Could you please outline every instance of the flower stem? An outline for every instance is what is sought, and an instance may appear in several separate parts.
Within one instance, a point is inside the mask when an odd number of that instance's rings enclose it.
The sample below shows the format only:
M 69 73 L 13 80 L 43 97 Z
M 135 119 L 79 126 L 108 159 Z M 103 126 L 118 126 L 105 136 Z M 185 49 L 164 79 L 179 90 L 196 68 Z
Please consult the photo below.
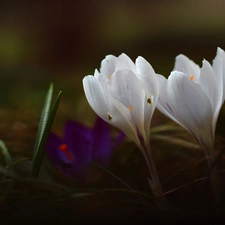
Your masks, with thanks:
M 214 160 L 216 160 L 213 154 L 213 151 L 210 151 L 206 146 L 204 149 L 206 157 L 207 157 L 208 167 L 209 165 L 209 171 L 207 175 L 210 175 L 210 178 L 215 198 L 215 204 L 219 204 L 220 200 L 221 202 L 222 188 L 220 178 L 218 173 L 218 169 L 216 163 L 215 165 Z
M 165 205 L 168 205 L 165 197 L 163 193 L 162 185 L 161 184 L 158 174 L 155 164 L 155 161 L 154 161 L 152 152 L 150 148 L 150 145 L 145 145 L 147 146 L 142 146 L 144 150 L 143 153 L 145 159 L 151 176 L 151 180 L 149 180 L 150 186 L 152 190 L 153 194 L 155 197 L 157 201 L 161 202 Z M 158 206 L 161 208 L 162 208 L 162 205 Z M 163 210 L 165 210 L 165 207 L 163 207 Z

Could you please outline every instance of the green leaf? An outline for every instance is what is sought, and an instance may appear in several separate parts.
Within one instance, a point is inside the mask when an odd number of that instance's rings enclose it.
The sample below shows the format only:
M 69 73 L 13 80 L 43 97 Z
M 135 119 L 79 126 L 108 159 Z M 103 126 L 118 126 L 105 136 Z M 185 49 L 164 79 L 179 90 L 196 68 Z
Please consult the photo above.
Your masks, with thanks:
M 12 158 L 6 146 L 2 140 L 0 140 L 0 149 L 3 163 L 4 167 L 7 167 L 13 163 Z
M 210 174 L 213 170 L 215 166 L 216 166 L 218 162 L 225 150 L 225 148 L 222 148 L 222 149 L 212 162 L 208 169 L 207 173 L 206 173 L 205 177 L 210 176 Z
M 99 164 L 93 161 L 92 162 L 93 164 L 98 167 L 102 170 L 109 174 L 109 175 L 113 177 L 129 189 L 132 190 L 134 189 L 127 184 L 127 183 L 122 180 L 117 176 L 111 172 L 110 171 Z
M 40 170 L 42 161 L 44 156 L 45 150 L 45 146 L 47 142 L 50 131 L 58 108 L 61 97 L 61 93 L 63 93 L 60 91 L 56 99 L 50 112 L 47 110 L 45 110 L 49 107 L 50 107 L 51 97 L 52 99 L 51 92 L 49 95 L 49 91 L 46 97 L 46 103 L 44 107 L 43 111 L 45 111 L 44 115 L 45 120 L 44 125 L 40 125 L 41 129 L 38 139 L 38 143 L 34 153 L 32 164 L 32 166 L 30 176 L 31 178 L 35 178 L 38 177 Z M 50 86 L 50 92 L 53 87 Z M 49 105 L 49 106 L 46 106 L 46 104 Z
M 1 181 L 5 180 L 8 177 L 15 177 L 16 175 L 14 173 L 13 161 L 11 156 L 6 146 L 2 140 L 0 140 L 0 148 L 3 164 L 4 167 L 0 167 L 0 174 L 2 174 Z M 7 191 L 7 192 L 12 190 L 14 185 L 13 182 L 11 183 L 6 185 L 5 187 Z M 2 190 L 4 189 L 3 186 L 1 186 Z
M 152 140 L 157 140 L 166 142 L 176 145 L 184 147 L 190 149 L 196 150 L 200 150 L 201 148 L 200 146 L 194 143 L 184 140 L 173 137 L 162 135 L 157 135 L 155 134 L 151 136 Z
M 177 124 L 171 123 L 173 124 L 169 123 L 170 124 L 166 123 L 168 124 L 158 125 L 151 128 L 151 134 L 156 133 L 162 132 L 166 132 L 169 131 L 169 132 L 173 131 L 186 132 L 186 131 L 183 127 L 179 126 L 175 125 Z
M 37 135 L 34 147 L 33 154 L 35 156 L 39 147 L 43 134 L 44 130 L 45 129 L 48 118 L 50 111 L 52 99 L 53 94 L 53 90 L 54 88 L 52 83 L 51 83 L 47 94 L 45 100 L 44 105 L 41 116 L 38 129 Z

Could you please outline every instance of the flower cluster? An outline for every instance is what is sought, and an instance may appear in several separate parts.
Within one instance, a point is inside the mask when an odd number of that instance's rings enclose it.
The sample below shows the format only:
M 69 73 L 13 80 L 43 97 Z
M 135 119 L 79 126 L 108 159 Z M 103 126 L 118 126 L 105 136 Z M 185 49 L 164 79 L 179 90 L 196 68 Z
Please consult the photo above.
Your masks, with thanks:
M 108 124 L 113 125 L 123 132 L 116 143 L 120 143 L 123 138 L 123 134 L 135 142 L 138 147 L 142 152 L 148 166 L 151 177 L 150 184 L 154 195 L 162 199 L 163 193 L 160 181 L 150 147 L 150 126 L 152 117 L 156 107 L 165 115 L 186 129 L 197 141 L 204 150 L 210 167 L 212 159 L 216 125 L 219 113 L 225 98 L 225 53 L 221 48 L 217 48 L 217 53 L 212 65 L 208 61 L 203 60 L 201 68 L 187 57 L 183 55 L 178 55 L 175 60 L 175 65 L 173 70 L 167 79 L 163 76 L 156 73 L 152 67 L 144 58 L 139 56 L 134 62 L 124 53 L 117 57 L 112 55 L 108 55 L 103 59 L 99 72 L 96 68 L 94 75 L 85 76 L 83 80 L 83 87 L 87 100 L 94 111 L 100 117 L 93 128 L 88 128 L 81 124 L 72 121 L 68 121 L 65 127 L 65 131 L 64 140 L 53 133 L 50 134 L 46 149 L 48 154 L 52 160 L 57 166 L 66 176 L 73 177 L 80 176 L 85 177 L 89 163 L 92 159 L 104 166 L 107 166 L 111 156 L 113 147 L 112 148 Z M 214 187 L 218 186 L 213 178 Z M 214 170 L 214 178 L 216 177 Z
M 175 62 L 175 66 L 168 79 L 161 75 L 155 73 L 150 64 L 143 57 L 137 57 L 135 64 L 127 55 L 122 54 L 118 57 L 109 55 L 102 61 L 100 71 L 95 70 L 94 76 L 90 75 L 85 77 L 83 81 L 84 92 L 89 103 L 93 110 L 103 119 L 121 130 L 138 145 L 141 150 L 148 140 L 150 133 L 150 126 L 152 115 L 156 107 L 164 114 L 188 130 L 196 139 L 202 147 L 208 151 L 212 151 L 213 147 L 216 124 L 219 113 L 225 97 L 225 52 L 219 47 L 216 56 L 211 66 L 208 61 L 203 60 L 202 68 L 183 55 L 177 55 Z
M 204 150 L 210 167 L 212 162 L 212 158 L 216 124 L 220 110 L 224 102 L 225 94 L 225 52 L 219 47 L 212 65 L 204 59 L 201 68 L 187 57 L 183 55 L 177 55 L 175 62 L 175 66 L 168 79 L 161 75 L 155 73 L 151 65 L 143 57 L 138 57 L 134 63 L 127 55 L 122 54 L 118 57 L 109 55 L 102 61 L 100 71 L 95 70 L 94 76 L 90 75 L 84 77 L 83 82 L 84 92 L 89 103 L 92 108 L 102 119 L 123 131 L 127 136 L 135 142 L 142 152 L 147 163 L 151 176 L 150 185 L 155 196 L 163 196 L 163 192 L 154 162 L 152 158 L 152 152 L 149 145 L 151 118 L 156 107 L 164 114 L 189 131 L 191 135 L 195 138 Z M 213 186 L 218 186 L 213 178 L 212 180 Z M 215 169 L 213 173 L 215 179 Z

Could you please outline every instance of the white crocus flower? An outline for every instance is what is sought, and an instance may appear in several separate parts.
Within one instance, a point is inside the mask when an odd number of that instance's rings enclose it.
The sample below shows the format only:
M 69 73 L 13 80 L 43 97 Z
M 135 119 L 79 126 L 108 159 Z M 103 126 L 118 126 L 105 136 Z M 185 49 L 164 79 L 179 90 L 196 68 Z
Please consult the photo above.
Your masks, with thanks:
M 217 54 L 211 67 L 209 61 L 203 60 L 202 69 L 196 64 L 185 56 L 180 54 L 176 57 L 174 70 L 167 79 L 164 76 L 158 75 L 160 90 L 158 105 L 157 106 L 160 111 L 173 120 L 182 126 L 190 132 L 204 149 L 207 156 L 211 155 L 213 151 L 214 140 L 216 125 L 219 113 L 225 98 L 225 53 L 221 48 L 217 48 Z
M 185 128 L 192 134 L 205 151 L 209 167 L 212 166 L 212 161 L 214 158 L 213 149 L 216 125 L 219 113 L 225 98 L 225 52 L 220 48 L 217 49 L 217 54 L 211 66 L 209 62 L 203 59 L 203 64 L 201 68 L 192 61 L 183 55 L 178 55 L 176 58 L 174 71 L 172 71 L 168 79 L 160 75 L 158 75 L 160 90 L 158 105 L 157 106 L 160 111 Z M 222 188 L 219 176 L 215 165 L 211 173 L 211 181 L 214 192 L 216 202 L 218 203 L 221 199 Z
M 112 55 L 108 55 L 101 63 L 100 73 L 96 69 L 94 75 L 87 75 L 83 80 L 84 92 L 89 103 L 92 108 L 102 119 L 123 131 L 126 135 L 136 143 L 140 149 L 144 151 L 144 149 L 149 141 L 150 131 L 150 126 L 152 115 L 156 107 L 159 93 L 157 77 L 152 67 L 144 58 L 140 57 L 137 58 L 135 63 L 125 54 L 121 54 L 118 58 Z
M 159 91 L 158 79 L 151 65 L 142 57 L 138 57 L 134 63 L 126 54 L 122 54 L 118 57 L 109 55 L 102 61 L 100 71 L 95 70 L 94 76 L 90 74 L 83 79 L 83 85 L 85 94 L 88 101 L 93 110 L 103 119 L 107 122 L 123 131 L 127 136 L 135 142 L 142 152 L 147 163 L 151 177 L 150 185 L 156 197 L 165 202 L 161 185 L 151 152 L 149 144 L 150 132 L 150 125 L 152 116 L 157 104 Z

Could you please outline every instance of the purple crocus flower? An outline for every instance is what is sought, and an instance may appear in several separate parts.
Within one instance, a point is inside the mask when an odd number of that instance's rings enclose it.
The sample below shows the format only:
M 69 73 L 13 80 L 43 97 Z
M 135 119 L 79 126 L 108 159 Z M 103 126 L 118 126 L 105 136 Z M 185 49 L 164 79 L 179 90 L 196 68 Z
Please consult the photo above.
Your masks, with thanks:
M 113 144 L 112 143 L 109 124 L 107 123 L 99 117 L 98 117 L 95 124 L 93 128 L 90 128 L 80 123 L 73 121 L 67 121 L 64 131 L 64 138 L 61 138 L 55 134 L 51 132 L 49 135 L 48 141 L 46 146 L 46 150 L 48 155 L 52 161 L 61 172 L 67 177 L 74 178 L 78 180 L 82 181 L 86 180 L 87 176 L 87 172 L 90 161 L 92 160 L 105 167 L 107 167 L 109 163 L 114 148 L 118 146 L 121 143 L 125 136 L 121 131 Z

